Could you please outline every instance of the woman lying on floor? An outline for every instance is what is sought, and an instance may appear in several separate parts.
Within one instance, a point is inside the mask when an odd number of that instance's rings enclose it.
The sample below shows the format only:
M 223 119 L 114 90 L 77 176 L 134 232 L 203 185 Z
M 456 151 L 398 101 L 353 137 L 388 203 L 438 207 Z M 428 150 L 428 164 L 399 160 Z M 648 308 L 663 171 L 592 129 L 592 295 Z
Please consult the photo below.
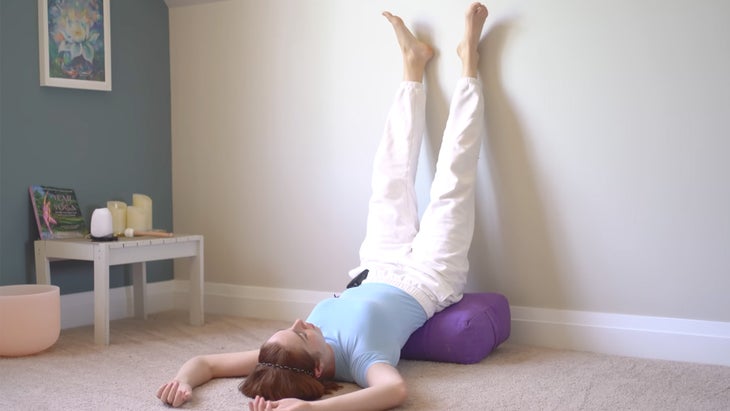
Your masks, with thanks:
M 360 286 L 348 289 L 339 297 L 320 302 L 305 321 L 296 320 L 291 327 L 277 332 L 257 350 L 194 357 L 185 363 L 174 378 L 159 388 L 157 395 L 164 403 L 177 407 L 191 399 L 193 388 L 214 378 L 246 376 L 240 390 L 251 399 L 248 410 L 383 410 L 399 406 L 407 398 L 406 384 L 396 368 L 402 348 L 411 334 L 436 313 L 461 299 L 468 269 L 467 256 L 474 230 L 474 184 L 485 119 L 481 84 L 477 78 L 478 44 L 488 12 L 484 4 L 472 3 L 466 13 L 464 35 L 456 50 L 462 64 L 462 74 L 453 96 L 431 191 L 431 200 L 419 224 L 414 186 L 416 165 L 425 128 L 425 90 L 422 82 L 426 66 L 433 55 L 432 47 L 415 38 L 399 17 L 387 12 L 382 13 L 393 26 L 403 57 L 403 77 L 387 119 L 380 145 L 375 156 L 366 236 L 360 250 L 361 264 L 353 273 L 368 270 L 368 276 Z M 342 395 L 319 399 L 340 387 L 335 381 L 354 382 L 364 389 Z

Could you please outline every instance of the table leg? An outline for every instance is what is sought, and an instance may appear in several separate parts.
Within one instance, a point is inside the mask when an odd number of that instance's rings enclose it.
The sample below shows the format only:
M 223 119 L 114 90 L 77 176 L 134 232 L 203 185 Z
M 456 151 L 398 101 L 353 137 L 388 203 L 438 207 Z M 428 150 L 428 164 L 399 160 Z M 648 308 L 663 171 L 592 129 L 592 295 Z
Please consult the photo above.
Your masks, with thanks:
M 133 289 L 134 297 L 134 309 L 135 317 L 139 319 L 147 319 L 145 304 L 146 302 L 146 285 L 147 279 L 146 266 L 145 262 L 132 264 Z
M 109 332 L 109 252 L 108 247 L 103 244 L 94 244 L 94 339 L 96 344 L 103 345 L 108 345 L 110 341 Z
M 204 297 L 203 293 L 204 283 L 204 244 L 202 236 L 197 243 L 198 250 L 196 255 L 190 258 L 189 266 L 190 296 L 190 323 L 193 325 L 204 325 Z
M 36 280 L 36 284 L 45 284 L 50 285 L 50 264 L 49 260 L 46 256 L 45 248 L 45 244 L 41 241 L 36 241 L 34 246 L 35 250 L 35 258 Z

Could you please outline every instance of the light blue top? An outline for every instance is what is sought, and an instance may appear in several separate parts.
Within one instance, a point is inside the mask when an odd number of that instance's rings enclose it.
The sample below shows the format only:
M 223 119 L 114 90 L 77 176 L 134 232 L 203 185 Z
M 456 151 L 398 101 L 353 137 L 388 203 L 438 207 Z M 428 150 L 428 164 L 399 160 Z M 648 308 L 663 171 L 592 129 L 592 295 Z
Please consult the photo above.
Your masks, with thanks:
M 348 289 L 338 298 L 331 298 L 318 303 L 306 320 L 321 328 L 326 341 L 333 348 L 335 357 L 335 380 L 357 383 L 360 387 L 367 387 L 366 372 L 372 364 L 383 362 L 396 366 L 400 358 L 400 351 L 412 333 L 426 322 L 427 316 L 418 301 L 404 291 L 390 285 L 381 283 L 364 283 L 358 287 Z

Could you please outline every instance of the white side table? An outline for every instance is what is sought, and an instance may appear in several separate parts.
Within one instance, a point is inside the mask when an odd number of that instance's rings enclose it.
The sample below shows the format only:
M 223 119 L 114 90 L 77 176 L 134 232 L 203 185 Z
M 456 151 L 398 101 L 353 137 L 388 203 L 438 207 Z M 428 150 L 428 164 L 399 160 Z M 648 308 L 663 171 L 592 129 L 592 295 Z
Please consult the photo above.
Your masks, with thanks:
M 146 318 L 145 304 L 146 294 L 146 262 L 151 261 L 182 258 L 187 258 L 189 262 L 190 294 L 190 324 L 200 325 L 204 323 L 203 300 L 204 268 L 203 235 L 176 235 L 169 238 L 145 237 L 122 238 L 113 242 L 94 242 L 84 238 L 35 241 L 36 280 L 38 284 L 50 284 L 50 260 L 81 260 L 94 262 L 94 335 L 95 343 L 109 345 L 109 269 L 110 265 L 132 264 L 134 304 L 135 317 Z

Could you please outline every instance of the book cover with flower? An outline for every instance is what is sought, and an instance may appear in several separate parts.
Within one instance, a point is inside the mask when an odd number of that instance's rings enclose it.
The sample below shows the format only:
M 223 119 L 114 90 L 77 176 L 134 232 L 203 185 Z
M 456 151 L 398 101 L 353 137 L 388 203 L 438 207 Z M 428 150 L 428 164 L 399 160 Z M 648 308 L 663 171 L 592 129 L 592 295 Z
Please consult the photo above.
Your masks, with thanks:
M 38 185 L 34 185 L 29 188 L 31 202 L 41 239 L 76 238 L 85 236 L 87 232 L 87 227 L 74 190 L 67 188 L 61 188 Z

